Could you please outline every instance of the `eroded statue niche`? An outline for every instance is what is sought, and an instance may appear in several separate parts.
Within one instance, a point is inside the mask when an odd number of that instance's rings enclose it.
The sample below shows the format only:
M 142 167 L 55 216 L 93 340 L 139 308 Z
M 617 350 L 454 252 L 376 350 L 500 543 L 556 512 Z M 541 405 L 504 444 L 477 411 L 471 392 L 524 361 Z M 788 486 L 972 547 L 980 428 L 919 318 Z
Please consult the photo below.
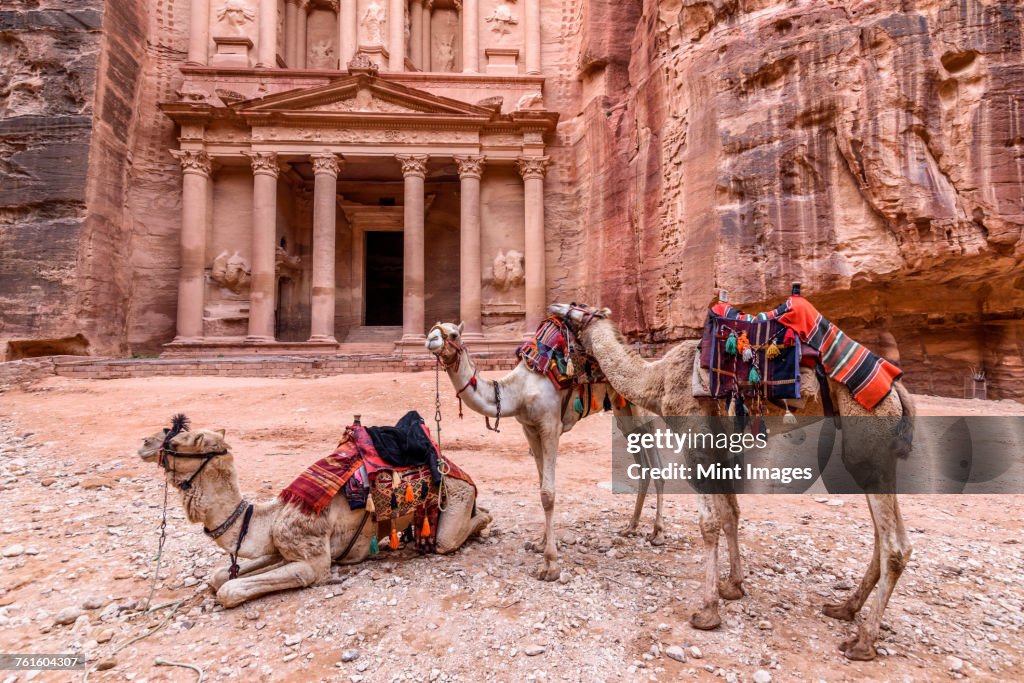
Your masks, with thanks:
M 499 39 L 510 34 L 514 26 L 518 24 L 518 19 L 512 10 L 512 6 L 507 2 L 502 2 L 494 7 L 492 13 L 484 20 L 489 24 L 491 31 L 498 35 Z
M 301 257 L 289 255 L 283 247 L 277 246 L 275 256 L 275 270 L 277 275 L 286 277 L 291 276 L 300 270 L 301 261 Z
M 387 18 L 385 8 L 377 0 L 373 0 L 367 7 L 360 20 L 360 23 L 364 33 L 364 37 L 366 44 L 375 46 L 384 44 Z
M 316 68 L 331 68 L 335 65 L 333 45 L 327 40 L 322 40 L 315 43 L 310 47 L 309 58 L 309 66 Z
M 455 60 L 455 49 L 454 44 L 457 36 L 453 33 L 446 35 L 439 35 L 438 40 L 437 49 L 438 69 L 443 72 L 449 72 L 454 70 Z
M 236 251 L 230 256 L 226 250 L 220 253 L 213 262 L 210 275 L 211 282 L 238 295 L 249 286 L 251 279 L 251 269 L 248 262 Z
M 245 25 L 255 21 L 256 15 L 253 9 L 249 7 L 245 0 L 225 0 L 219 7 L 216 15 L 218 22 L 226 25 L 231 33 L 238 35 L 243 34 Z
M 506 252 L 499 250 L 492 264 L 493 274 L 492 282 L 494 289 L 500 292 L 507 292 L 524 284 L 525 279 L 524 254 L 517 250 L 511 249 Z

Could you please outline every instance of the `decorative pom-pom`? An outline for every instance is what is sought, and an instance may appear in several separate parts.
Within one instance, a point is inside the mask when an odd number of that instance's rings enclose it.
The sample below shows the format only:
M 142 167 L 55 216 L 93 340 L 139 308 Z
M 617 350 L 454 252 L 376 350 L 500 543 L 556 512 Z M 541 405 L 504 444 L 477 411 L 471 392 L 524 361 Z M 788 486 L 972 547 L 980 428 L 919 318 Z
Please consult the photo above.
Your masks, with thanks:
M 787 329 L 784 335 L 783 342 L 784 346 L 788 346 L 795 345 L 797 338 L 796 333 L 791 329 L 787 328 Z
M 576 397 L 573 404 L 574 409 L 577 414 L 581 416 L 583 415 L 583 405 L 581 399 L 578 397 Z
M 736 417 L 736 403 L 731 396 L 727 400 L 727 415 L 731 417 Z
M 413 503 L 415 500 L 415 496 L 412 487 L 411 483 L 407 483 L 404 499 L 406 503 Z
M 428 518 L 425 517 L 423 523 L 421 531 L 421 537 L 429 537 L 431 533 L 431 529 Z
M 747 350 L 750 349 L 750 343 L 746 332 L 742 332 L 737 341 L 737 351 L 741 354 L 745 355 Z
M 391 498 L 390 502 L 392 511 L 397 513 L 398 507 L 398 502 L 397 497 L 394 491 L 392 491 Z
M 751 347 L 748 346 L 742 350 L 742 357 L 744 361 L 748 363 L 752 362 L 754 358 L 754 352 Z
M 604 411 L 608 411 L 612 409 L 611 401 L 609 395 L 606 393 L 603 400 L 603 404 L 602 408 Z
M 726 341 L 725 348 L 725 352 L 730 355 L 737 355 L 737 338 L 734 332 L 731 332 L 729 336 Z
M 571 376 L 575 375 L 575 369 L 573 361 L 570 357 L 567 362 L 566 369 L 566 375 Z
M 758 384 L 761 382 L 761 378 L 756 366 L 752 366 L 748 375 L 748 379 L 751 384 Z
M 767 359 L 772 360 L 778 357 L 781 352 L 777 344 L 773 341 L 767 348 L 765 354 Z
M 421 498 L 425 500 L 427 497 L 429 492 L 429 488 L 426 480 L 421 481 Z
M 391 530 L 391 532 L 389 540 L 390 546 L 392 550 L 397 550 L 399 545 L 399 539 L 397 531 L 395 526 L 393 523 Z
M 379 543 L 376 534 L 374 534 L 371 539 L 369 553 L 371 557 L 376 556 L 379 552 Z
M 374 502 L 372 492 L 368 495 L 366 505 L 366 511 L 372 514 L 376 511 Z
M 797 420 L 795 416 L 791 411 L 788 405 L 788 401 L 783 398 L 783 402 L 785 406 L 785 413 L 783 417 L 783 423 L 786 424 L 792 425 L 797 423 Z

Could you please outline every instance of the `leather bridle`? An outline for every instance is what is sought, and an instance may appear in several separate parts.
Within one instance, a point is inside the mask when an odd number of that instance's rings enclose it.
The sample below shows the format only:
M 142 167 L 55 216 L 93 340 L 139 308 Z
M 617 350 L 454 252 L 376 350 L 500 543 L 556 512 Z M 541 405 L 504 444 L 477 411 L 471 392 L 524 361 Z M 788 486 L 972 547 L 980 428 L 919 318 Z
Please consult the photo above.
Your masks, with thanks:
M 579 336 L 586 328 L 590 324 L 596 319 L 604 319 L 606 316 L 602 310 L 597 308 L 591 307 L 585 304 L 578 304 L 572 301 L 569 305 L 569 310 L 563 318 L 564 322 L 575 335 Z M 577 322 L 570 314 L 575 311 L 581 313 L 583 318 Z
M 451 339 L 440 324 L 435 324 L 428 332 L 428 338 L 436 329 L 439 333 L 443 343 L 442 349 L 434 354 L 441 365 L 446 371 L 453 370 L 457 371 L 460 367 L 463 354 L 467 352 L 466 347 L 458 341 Z M 442 357 L 442 351 L 448 348 L 455 350 L 455 358 L 451 361 L 445 361 Z
M 431 327 L 427 334 L 428 338 L 435 330 L 439 332 L 443 343 L 442 348 L 435 353 L 438 363 L 446 371 L 458 371 L 461 365 L 463 355 L 469 353 L 465 345 L 449 337 L 440 323 Z M 488 430 L 498 432 L 501 416 L 500 381 L 494 380 L 494 387 L 496 410 L 496 421 L 494 427 L 490 425 L 489 418 L 485 415 L 485 424 Z M 473 374 L 463 387 L 455 392 L 459 407 L 459 419 L 463 418 L 463 408 L 461 395 L 468 389 L 476 390 L 478 382 L 477 376 L 478 372 L 474 369 Z M 449 362 L 442 359 L 442 353 L 446 348 L 455 349 L 455 358 Z

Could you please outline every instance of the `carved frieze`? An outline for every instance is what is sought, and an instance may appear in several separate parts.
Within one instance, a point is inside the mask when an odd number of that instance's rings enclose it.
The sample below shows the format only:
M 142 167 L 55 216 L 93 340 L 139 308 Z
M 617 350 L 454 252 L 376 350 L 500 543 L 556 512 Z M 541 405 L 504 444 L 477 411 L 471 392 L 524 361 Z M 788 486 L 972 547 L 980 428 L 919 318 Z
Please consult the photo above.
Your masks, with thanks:
M 449 145 L 472 144 L 478 140 L 477 132 L 471 131 L 373 129 L 353 128 L 349 129 L 327 128 L 295 128 L 279 126 L 253 127 L 252 140 L 257 142 L 304 141 L 332 144 L 362 143 L 367 144 L 428 144 Z
M 366 112 L 401 113 L 421 113 L 416 110 L 383 100 L 374 96 L 371 90 L 364 88 L 358 90 L 354 97 L 311 107 L 310 111 Z

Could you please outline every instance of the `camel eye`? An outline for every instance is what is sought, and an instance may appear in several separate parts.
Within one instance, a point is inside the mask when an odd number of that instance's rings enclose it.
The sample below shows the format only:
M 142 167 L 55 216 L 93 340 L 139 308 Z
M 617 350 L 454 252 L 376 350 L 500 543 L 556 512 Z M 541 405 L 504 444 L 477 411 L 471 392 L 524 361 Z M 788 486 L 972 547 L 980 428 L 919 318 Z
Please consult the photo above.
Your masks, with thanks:
M 449 338 L 453 340 L 457 338 L 457 333 L 453 332 L 452 332 L 448 334 Z

